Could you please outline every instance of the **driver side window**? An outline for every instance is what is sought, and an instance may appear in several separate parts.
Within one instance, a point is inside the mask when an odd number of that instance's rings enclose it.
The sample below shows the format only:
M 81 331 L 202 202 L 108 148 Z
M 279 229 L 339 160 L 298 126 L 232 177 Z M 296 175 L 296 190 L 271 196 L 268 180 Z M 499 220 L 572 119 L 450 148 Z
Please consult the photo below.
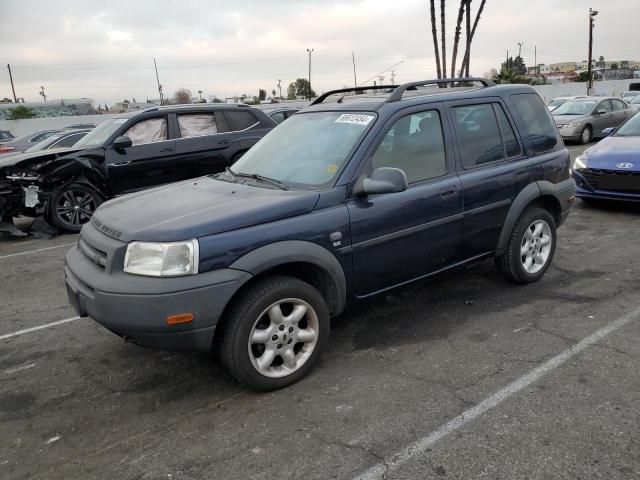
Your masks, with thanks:
M 435 110 L 424 111 L 400 118 L 387 133 L 378 147 L 372 158 L 372 169 L 383 167 L 391 167 L 398 168 L 404 171 L 410 184 L 446 175 L 446 159 L 443 135 L 439 112 Z
M 133 146 L 165 141 L 167 140 L 167 121 L 166 117 L 159 117 L 140 121 L 129 128 L 124 134 L 130 138 Z
M 598 106 L 596 111 L 604 111 L 607 113 L 612 112 L 612 109 L 611 102 L 608 100 L 601 102 Z

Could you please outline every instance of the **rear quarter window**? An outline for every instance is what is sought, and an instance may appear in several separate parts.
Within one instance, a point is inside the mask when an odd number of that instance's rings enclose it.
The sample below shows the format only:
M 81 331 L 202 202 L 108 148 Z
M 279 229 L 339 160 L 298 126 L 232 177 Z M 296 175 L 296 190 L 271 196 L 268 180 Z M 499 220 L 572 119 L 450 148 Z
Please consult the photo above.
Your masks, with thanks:
M 530 94 L 517 94 L 510 96 L 515 108 L 515 114 L 521 118 L 524 130 L 523 135 L 524 138 L 534 153 L 543 153 L 554 149 L 557 145 L 559 141 L 558 139 L 557 128 L 543 102 L 537 94 L 532 93 Z
M 225 111 L 224 115 L 227 120 L 231 131 L 237 131 L 244 130 L 258 123 L 258 119 L 256 117 L 252 112 L 245 110 L 241 110 L 237 111 Z

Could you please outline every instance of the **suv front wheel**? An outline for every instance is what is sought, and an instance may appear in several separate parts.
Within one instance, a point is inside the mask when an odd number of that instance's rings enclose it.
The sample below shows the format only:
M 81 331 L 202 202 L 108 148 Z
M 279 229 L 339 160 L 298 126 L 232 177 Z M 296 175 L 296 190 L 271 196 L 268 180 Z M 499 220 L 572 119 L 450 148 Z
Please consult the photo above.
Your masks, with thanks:
M 311 285 L 292 277 L 276 276 L 262 279 L 237 298 L 223 327 L 220 358 L 227 371 L 239 382 L 253 389 L 264 391 L 277 389 L 290 385 L 308 374 L 318 362 L 329 335 L 329 312 L 322 295 Z
M 523 212 L 518 219 L 511 234 L 505 254 L 496 259 L 496 266 L 506 279 L 518 283 L 530 283 L 539 280 L 544 274 L 550 265 L 554 255 L 556 243 L 556 225 L 553 217 L 547 210 L 537 207 L 530 207 Z

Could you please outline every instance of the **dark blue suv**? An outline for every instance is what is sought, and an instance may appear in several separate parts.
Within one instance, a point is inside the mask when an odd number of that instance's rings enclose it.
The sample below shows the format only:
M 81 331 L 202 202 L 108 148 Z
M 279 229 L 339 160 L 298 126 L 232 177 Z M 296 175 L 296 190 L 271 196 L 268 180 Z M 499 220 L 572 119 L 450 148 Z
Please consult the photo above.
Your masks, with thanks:
M 268 134 L 225 172 L 167 186 L 105 202 L 82 231 L 77 245 L 66 256 L 65 274 L 70 300 L 81 316 L 87 315 L 118 335 L 140 345 L 173 350 L 218 351 L 225 368 L 240 382 L 259 391 L 280 388 L 301 378 L 312 370 L 327 342 L 330 318 L 340 314 L 351 303 L 470 262 L 494 256 L 498 268 L 511 282 L 526 283 L 539 280 L 551 264 L 556 244 L 556 229 L 567 218 L 576 188 L 569 172 L 569 155 L 542 100 L 530 86 L 496 86 L 483 79 L 452 79 L 417 82 L 398 86 L 328 92 Z

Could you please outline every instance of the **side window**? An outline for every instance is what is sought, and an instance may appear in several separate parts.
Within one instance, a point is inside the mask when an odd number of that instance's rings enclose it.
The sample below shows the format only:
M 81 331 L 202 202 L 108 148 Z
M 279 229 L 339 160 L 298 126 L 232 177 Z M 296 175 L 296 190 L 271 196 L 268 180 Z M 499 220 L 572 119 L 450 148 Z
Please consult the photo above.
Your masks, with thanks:
M 399 119 L 388 132 L 372 157 L 372 168 L 395 167 L 404 171 L 410 184 L 425 180 L 442 176 L 446 174 L 446 159 L 442 127 L 439 113 L 435 109 L 405 116 Z
M 612 100 L 613 108 L 615 111 L 623 110 L 626 108 L 627 108 L 623 101 L 617 100 Z
M 218 133 L 215 117 L 213 113 L 200 113 L 196 114 L 177 114 L 180 136 L 182 138 L 187 138 L 211 135 Z
M 166 117 L 160 117 L 140 121 L 129 128 L 124 134 L 125 135 L 130 137 L 134 146 L 158 142 L 167 140 L 167 122 Z
M 53 131 L 49 131 L 51 132 L 45 132 L 37 135 L 33 137 L 28 141 L 32 143 L 37 143 L 41 141 L 50 137 L 59 132 Z
M 597 106 L 596 112 L 604 111 L 607 113 L 609 113 L 613 111 L 610 100 L 607 100 L 602 102 Z
M 75 143 L 79 141 L 79 140 L 87 134 L 84 133 L 79 133 L 77 134 L 69 135 L 66 137 L 53 144 L 52 147 L 69 147 L 75 145 Z
M 505 159 L 506 157 L 499 126 L 492 104 L 480 104 L 453 108 L 454 118 L 461 154 L 463 167 L 468 168 Z
M 528 93 L 524 94 L 516 94 L 511 96 L 516 112 L 522 120 L 524 131 L 521 132 L 528 142 L 534 153 L 542 153 L 552 150 L 558 143 L 558 137 L 557 128 L 551 117 L 550 113 L 538 95 L 534 93 Z
M 229 124 L 231 131 L 238 131 L 247 129 L 259 122 L 254 115 L 250 111 L 244 110 L 240 110 L 238 111 L 225 111 L 224 114 Z
M 283 112 L 277 112 L 269 116 L 278 123 L 282 123 L 285 119 L 285 113 Z
M 509 158 L 513 157 L 520 156 L 521 152 L 520 146 L 517 140 L 513 129 L 501 105 L 497 104 L 494 104 L 494 109 L 497 116 L 507 157 Z

